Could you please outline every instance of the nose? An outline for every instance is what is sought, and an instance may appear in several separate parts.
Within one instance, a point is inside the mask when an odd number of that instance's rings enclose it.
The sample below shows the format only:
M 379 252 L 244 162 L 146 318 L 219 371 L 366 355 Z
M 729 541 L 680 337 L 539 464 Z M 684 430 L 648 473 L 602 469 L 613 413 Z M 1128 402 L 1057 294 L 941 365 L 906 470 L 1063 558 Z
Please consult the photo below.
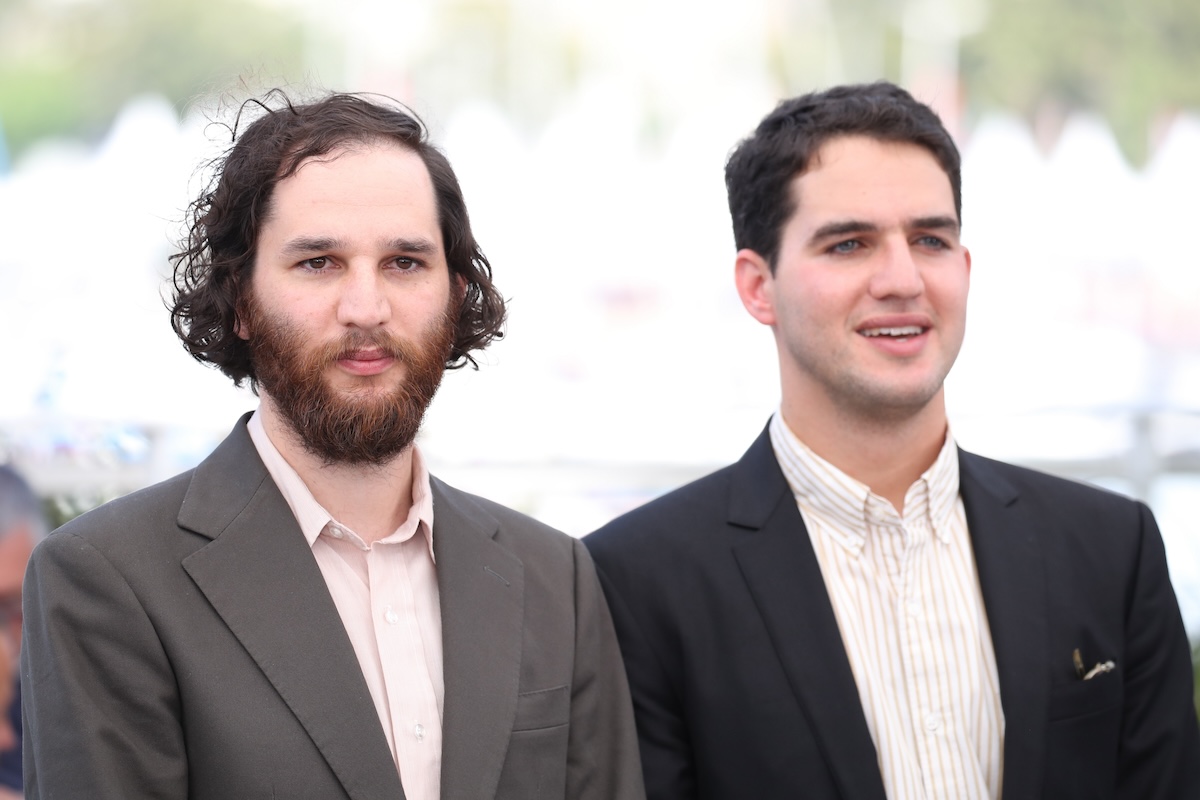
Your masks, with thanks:
M 920 296 L 924 292 L 924 287 L 920 264 L 912 249 L 906 241 L 900 240 L 889 242 L 879 250 L 879 263 L 871 278 L 870 289 L 872 296 L 878 299 L 893 297 L 908 299 Z
M 343 278 L 338 303 L 338 322 L 345 326 L 369 329 L 385 324 L 390 320 L 391 309 L 380 272 L 372 265 L 363 267 L 352 266 Z

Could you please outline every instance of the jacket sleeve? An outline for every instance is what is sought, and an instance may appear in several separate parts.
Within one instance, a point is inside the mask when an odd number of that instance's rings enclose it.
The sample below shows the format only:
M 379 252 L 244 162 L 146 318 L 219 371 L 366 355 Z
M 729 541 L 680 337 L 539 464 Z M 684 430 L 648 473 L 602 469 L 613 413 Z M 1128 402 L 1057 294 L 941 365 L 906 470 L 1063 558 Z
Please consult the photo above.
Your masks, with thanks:
M 1126 606 L 1126 650 L 1129 666 L 1126 678 L 1122 730 L 1117 769 L 1117 797 L 1127 800 L 1200 798 L 1200 731 L 1192 698 L 1193 682 L 1190 650 L 1169 578 L 1162 539 L 1150 510 L 1139 502 L 1141 548 Z
M 179 700 L 172 669 L 145 608 L 122 575 L 99 550 L 69 531 L 54 534 L 35 549 L 24 582 L 24 626 L 21 665 L 25 790 L 27 799 L 70 798 L 169 800 L 187 798 L 188 782 Z
M 633 599 L 608 578 L 601 563 L 598 567 L 600 579 L 612 613 L 626 667 L 635 713 L 646 793 L 649 800 L 692 800 L 698 797 L 693 750 L 687 729 L 681 700 L 673 682 L 659 655 L 630 605 Z
M 580 541 L 573 542 L 576 571 L 576 650 L 572 692 L 566 797 L 572 800 L 642 800 L 645 796 L 637 736 L 626 675 L 612 621 L 591 558 Z

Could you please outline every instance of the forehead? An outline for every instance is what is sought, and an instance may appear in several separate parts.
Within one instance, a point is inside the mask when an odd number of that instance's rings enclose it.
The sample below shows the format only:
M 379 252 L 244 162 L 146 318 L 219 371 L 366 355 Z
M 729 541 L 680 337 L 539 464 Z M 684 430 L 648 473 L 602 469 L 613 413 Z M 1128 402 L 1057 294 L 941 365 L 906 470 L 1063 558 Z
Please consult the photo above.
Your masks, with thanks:
M 880 140 L 871 137 L 854 135 L 836 137 L 825 142 L 813 155 L 806 170 L 791 179 L 790 195 L 795 217 L 821 216 L 874 217 L 881 215 L 921 216 L 940 215 L 956 217 L 953 192 L 949 177 L 931 152 L 918 144 Z
M 344 145 L 326 154 L 305 159 L 291 175 L 279 181 L 274 190 L 264 229 L 295 224 L 309 225 L 323 221 L 331 225 L 356 221 L 363 224 L 388 222 L 437 226 L 436 196 L 429 171 L 421 157 L 413 150 L 397 143 L 377 141 Z

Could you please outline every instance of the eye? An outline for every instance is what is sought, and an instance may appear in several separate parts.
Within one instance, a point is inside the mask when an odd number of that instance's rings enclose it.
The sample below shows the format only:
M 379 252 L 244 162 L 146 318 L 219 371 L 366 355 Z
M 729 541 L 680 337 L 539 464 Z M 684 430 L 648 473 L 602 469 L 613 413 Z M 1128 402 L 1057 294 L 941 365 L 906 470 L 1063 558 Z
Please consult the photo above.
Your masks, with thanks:
M 421 261 L 405 256 L 398 256 L 392 260 L 392 265 L 398 270 L 404 272 L 417 270 L 421 265 Z
M 829 248 L 829 252 L 836 254 L 849 254 L 854 252 L 861 248 L 862 244 L 857 240 L 846 240 L 835 243 Z
M 925 235 L 917 238 L 917 244 L 923 247 L 936 250 L 945 249 L 949 247 L 948 243 L 943 239 L 937 236 L 931 235 Z
M 299 266 L 314 271 L 321 271 L 327 268 L 330 264 L 328 257 L 316 257 L 304 260 L 299 263 Z

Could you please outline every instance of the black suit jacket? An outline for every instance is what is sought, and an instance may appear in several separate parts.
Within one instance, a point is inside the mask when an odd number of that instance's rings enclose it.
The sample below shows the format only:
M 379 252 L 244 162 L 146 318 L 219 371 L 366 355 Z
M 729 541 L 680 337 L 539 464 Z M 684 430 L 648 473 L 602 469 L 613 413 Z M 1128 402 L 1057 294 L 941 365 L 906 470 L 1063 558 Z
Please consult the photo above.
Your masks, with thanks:
M 612 609 L 633 694 L 649 799 L 675 798 L 885 800 L 882 780 L 853 677 L 814 553 L 793 496 L 765 431 L 739 462 L 629 513 L 586 538 Z M 960 452 L 961 490 L 996 655 L 1005 720 L 1003 791 L 1004 798 L 1200 799 L 1200 735 L 1193 706 L 1190 655 L 1155 521 L 1145 505 L 1087 486 Z M 1077 647 L 1088 666 L 1112 659 L 1116 670 L 1081 682 L 1071 655 Z
M 197 469 L 99 508 L 59 529 L 35 549 L 26 578 L 22 687 L 24 692 L 26 796 L 30 798 L 158 800 L 403 800 L 402 785 L 358 661 L 314 557 L 286 502 L 258 456 L 243 422 Z M 441 606 L 445 688 L 441 787 L 445 800 L 538 800 L 642 798 L 632 710 L 612 627 L 590 559 L 580 542 L 508 509 L 433 480 L 434 542 Z

